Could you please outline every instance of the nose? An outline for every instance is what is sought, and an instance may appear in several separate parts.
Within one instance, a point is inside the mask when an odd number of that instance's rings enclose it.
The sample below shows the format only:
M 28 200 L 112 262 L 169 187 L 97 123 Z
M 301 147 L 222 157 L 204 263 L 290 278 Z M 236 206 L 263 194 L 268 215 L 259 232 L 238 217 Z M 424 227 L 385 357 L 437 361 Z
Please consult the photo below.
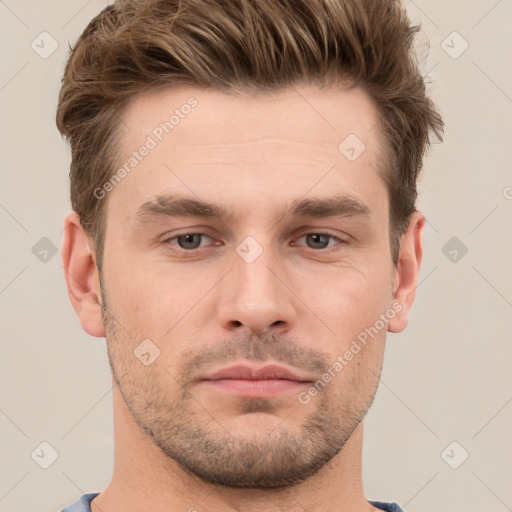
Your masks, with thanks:
M 296 310 L 294 306 L 295 297 L 292 291 L 292 287 L 282 262 L 276 254 L 269 248 L 265 247 L 262 253 L 252 262 L 246 260 L 236 252 L 229 263 L 234 267 L 223 282 L 219 295 L 220 304 L 218 310 L 220 323 L 223 329 L 238 334 L 242 334 L 261 335 L 268 332 L 283 333 L 291 329 L 296 320 Z

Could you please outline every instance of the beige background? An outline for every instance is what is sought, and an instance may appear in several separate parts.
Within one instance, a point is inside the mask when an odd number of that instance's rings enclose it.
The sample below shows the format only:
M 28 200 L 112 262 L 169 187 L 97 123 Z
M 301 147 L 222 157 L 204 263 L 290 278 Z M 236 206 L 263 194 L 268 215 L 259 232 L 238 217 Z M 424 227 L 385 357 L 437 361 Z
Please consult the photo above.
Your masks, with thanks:
M 435 146 L 425 163 L 419 203 L 429 222 L 424 235 L 426 250 L 416 302 L 406 332 L 389 336 L 381 386 L 365 424 L 364 479 L 366 494 L 371 499 L 397 501 L 409 512 L 504 512 L 512 509 L 512 280 L 511 276 L 512 234 L 512 0 L 415 0 L 406 4 L 414 22 L 422 22 L 432 48 L 423 69 L 435 83 L 429 88 L 447 123 L 445 144 Z M 91 18 L 107 4 L 106 0 L 0 0 L 2 63 L 0 71 L 0 104 L 2 109 L 0 214 L 3 262 L 0 277 L 1 336 L 0 453 L 0 512 L 56 512 L 85 492 L 101 491 L 109 482 L 113 467 L 113 438 L 111 381 L 104 340 L 85 335 L 67 298 L 59 252 L 40 262 L 49 241 L 60 249 L 63 218 L 69 208 L 67 177 L 70 154 L 54 124 L 57 93 L 69 42 L 73 43 Z M 51 50 L 51 37 L 59 44 L 55 52 L 44 59 L 31 48 L 32 40 L 40 53 Z M 40 443 L 47 441 L 59 456 L 46 470 L 38 464 L 50 462 L 51 448 Z M 444 246 L 455 236 L 460 248 Z M 470 457 L 457 469 L 450 468 L 460 463 L 466 450 Z M 462 243 L 468 252 L 461 257 Z

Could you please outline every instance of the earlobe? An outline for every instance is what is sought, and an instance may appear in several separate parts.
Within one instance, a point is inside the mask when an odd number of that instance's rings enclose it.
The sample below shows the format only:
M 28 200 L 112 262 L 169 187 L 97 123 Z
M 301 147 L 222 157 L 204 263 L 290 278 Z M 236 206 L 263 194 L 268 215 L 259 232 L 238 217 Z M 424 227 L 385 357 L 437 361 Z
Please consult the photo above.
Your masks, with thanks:
M 409 312 L 414 301 L 416 288 L 418 284 L 418 278 L 423 252 L 422 239 L 422 235 L 425 222 L 425 217 L 421 212 L 415 211 L 410 218 L 407 230 L 402 236 L 401 241 L 399 260 L 393 284 L 393 302 L 396 303 L 394 308 L 397 313 L 395 317 L 388 322 L 388 331 L 396 333 L 403 331 L 407 326 Z
M 89 334 L 96 337 L 105 337 L 101 311 L 101 293 L 98 272 L 94 252 L 91 248 L 89 238 L 82 226 L 78 215 L 74 212 L 70 212 L 65 218 L 63 235 L 62 258 L 65 279 L 69 297 L 84 330 Z

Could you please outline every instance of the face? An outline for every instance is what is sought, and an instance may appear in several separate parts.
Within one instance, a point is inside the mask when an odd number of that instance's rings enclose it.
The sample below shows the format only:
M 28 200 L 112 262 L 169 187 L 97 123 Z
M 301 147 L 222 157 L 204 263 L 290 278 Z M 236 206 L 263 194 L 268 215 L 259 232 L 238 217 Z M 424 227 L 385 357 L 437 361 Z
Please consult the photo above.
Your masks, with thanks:
M 181 88 L 141 96 L 130 105 L 123 117 L 121 141 L 118 180 L 104 187 L 107 219 L 102 274 L 103 319 L 113 377 L 136 423 L 163 453 L 200 478 L 224 486 L 250 488 L 278 487 L 301 482 L 332 460 L 361 421 L 373 399 L 380 374 L 388 321 L 397 310 L 392 291 L 395 274 L 389 246 L 389 201 L 378 167 L 383 151 L 377 113 L 370 99 L 360 90 L 300 88 L 266 96 L 230 96 L 217 91 Z

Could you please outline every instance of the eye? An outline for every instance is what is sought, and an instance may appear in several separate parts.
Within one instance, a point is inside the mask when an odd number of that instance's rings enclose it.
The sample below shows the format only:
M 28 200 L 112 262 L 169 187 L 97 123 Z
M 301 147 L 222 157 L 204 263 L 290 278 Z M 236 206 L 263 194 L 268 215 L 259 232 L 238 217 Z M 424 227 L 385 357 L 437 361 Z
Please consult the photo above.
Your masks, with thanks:
M 162 243 L 176 245 L 171 242 L 176 241 L 179 248 L 186 250 L 193 250 L 199 248 L 201 243 L 202 237 L 211 238 L 204 233 L 186 233 L 177 235 L 167 239 Z
M 329 239 L 336 241 L 340 244 L 347 244 L 348 242 L 328 233 L 314 232 L 310 232 L 302 235 L 299 239 L 306 237 L 307 242 L 311 243 L 313 245 L 308 245 L 309 248 L 318 249 L 325 249 L 332 246 L 331 244 L 329 247 Z
M 206 233 L 183 233 L 169 238 L 163 241 L 164 244 L 168 244 L 186 251 L 191 251 L 202 248 L 201 242 L 205 238 L 212 240 Z M 309 232 L 301 235 L 297 240 L 304 238 L 306 239 L 307 246 L 312 249 L 326 249 L 337 244 L 335 243 L 330 244 L 329 241 L 337 242 L 338 245 L 345 245 L 349 242 L 329 233 L 317 232 Z M 296 245 L 295 242 L 291 245 Z

